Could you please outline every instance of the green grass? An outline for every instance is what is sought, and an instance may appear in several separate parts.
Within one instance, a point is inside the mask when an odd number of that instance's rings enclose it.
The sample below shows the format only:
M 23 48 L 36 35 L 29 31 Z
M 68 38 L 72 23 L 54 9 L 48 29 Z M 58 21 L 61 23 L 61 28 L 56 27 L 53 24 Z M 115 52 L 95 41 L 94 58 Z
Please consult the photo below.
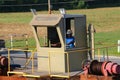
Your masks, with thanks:
M 23 38 L 19 39 L 14 39 L 12 42 L 13 45 L 12 48 L 22 48 L 23 49 L 29 47 L 29 49 L 35 50 L 33 49 L 37 46 L 34 44 L 36 44 L 35 40 L 36 39 L 32 38 L 27 39 L 28 45 L 26 44 L 26 40 Z M 9 40 L 4 41 L 6 42 L 5 45 L 7 48 L 11 48 L 11 41 Z
M 76 10 L 72 10 L 68 11 L 68 13 L 77 14 L 85 14 L 87 17 L 87 25 L 91 23 L 95 27 L 96 31 L 95 36 L 95 43 L 96 47 L 100 47 L 109 46 L 115 44 L 117 44 L 117 40 L 120 40 L 120 35 L 119 37 L 120 31 L 120 7 L 112 7 L 110 8 L 104 8 L 88 9 Z
M 109 8 L 101 8 L 89 9 L 85 9 L 69 10 L 65 11 L 69 14 L 82 14 L 86 15 L 87 19 L 87 27 L 89 23 L 93 24 L 96 30 L 95 37 L 95 45 L 98 49 L 98 47 L 110 46 L 114 44 L 117 44 L 117 40 L 120 40 L 120 7 L 113 7 Z M 27 24 L 29 25 L 29 23 L 31 20 L 33 16 L 31 12 L 21 12 L 19 13 L 0 13 L 0 24 Z M 44 14 L 44 13 L 48 14 L 48 12 L 46 11 L 39 11 L 38 14 Z M 57 14 L 60 12 L 58 11 L 52 11 L 53 14 Z M 35 44 L 31 43 L 29 44 L 33 45 Z M 114 50 L 113 54 L 116 50 L 114 49 L 113 52 Z
M 87 17 L 87 24 L 92 23 L 97 29 L 97 31 L 102 31 L 100 32 L 106 31 L 102 29 L 105 28 L 105 29 L 107 28 L 120 27 L 119 23 L 120 19 L 120 7 L 114 7 L 112 8 L 103 8 L 89 9 L 85 9 L 69 10 L 65 11 L 69 14 L 85 14 Z M 24 12 L 19 13 L 0 13 L 0 23 L 24 23 L 28 24 L 32 18 L 32 13 L 30 12 Z M 44 14 L 44 13 L 48 14 L 48 12 L 46 11 L 40 11 L 37 13 Z M 51 13 L 55 14 L 59 13 L 59 11 L 54 11 Z M 112 29 L 107 29 L 110 30 Z
M 120 28 L 119 30 L 107 32 L 103 32 L 95 33 L 95 43 L 97 46 L 100 45 L 106 45 L 107 47 L 107 45 L 111 46 L 117 44 L 118 40 L 120 40 L 120 35 L 119 37 L 120 32 Z
M 32 18 L 32 14 L 28 13 L 0 13 L 0 23 L 13 23 L 11 24 L 15 23 L 22 24 L 23 23 L 28 24 Z
M 106 53 L 105 54 L 107 53 L 106 49 L 108 49 L 108 51 L 109 55 L 116 56 L 120 56 L 120 53 L 117 52 L 118 47 L 117 46 L 118 40 L 120 40 L 120 35 L 119 37 L 120 31 L 120 29 L 119 29 L 115 31 L 105 32 L 100 32 L 95 34 L 95 48 L 107 47 L 103 49 L 100 49 L 101 53 L 102 54 Z
M 78 14 L 85 14 L 87 17 L 87 24 L 91 23 L 92 24 L 95 26 L 97 32 L 104 32 L 114 30 L 119 27 L 120 29 L 120 15 L 119 17 L 120 13 L 120 7 L 115 7 L 117 8 L 101 8 L 91 9 L 81 10 L 77 10 L 69 11 L 69 13 Z

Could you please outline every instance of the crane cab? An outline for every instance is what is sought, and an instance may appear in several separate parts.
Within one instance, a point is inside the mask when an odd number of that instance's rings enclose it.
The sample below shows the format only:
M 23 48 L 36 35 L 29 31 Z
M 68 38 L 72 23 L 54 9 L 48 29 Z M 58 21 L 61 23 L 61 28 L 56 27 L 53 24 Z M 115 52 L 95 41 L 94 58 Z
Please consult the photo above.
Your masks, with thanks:
M 87 59 L 87 51 L 84 50 L 87 49 L 87 38 L 86 21 L 86 17 L 85 15 L 81 15 L 65 14 L 61 15 L 63 14 L 37 14 L 39 15 L 35 15 L 30 23 L 30 24 L 32 27 L 32 28 L 34 35 L 36 43 L 37 51 L 38 69 L 38 71 L 42 71 L 53 73 L 63 73 L 68 72 L 79 71 L 81 70 L 82 62 Z M 75 47 L 73 48 L 66 48 L 66 34 L 68 29 L 71 29 L 74 37 L 75 39 L 75 44 L 74 42 Z M 43 38 L 40 37 L 40 32 L 46 33 L 45 34 Z M 59 43 L 59 45 L 54 46 L 51 44 L 56 44 L 54 43 Z

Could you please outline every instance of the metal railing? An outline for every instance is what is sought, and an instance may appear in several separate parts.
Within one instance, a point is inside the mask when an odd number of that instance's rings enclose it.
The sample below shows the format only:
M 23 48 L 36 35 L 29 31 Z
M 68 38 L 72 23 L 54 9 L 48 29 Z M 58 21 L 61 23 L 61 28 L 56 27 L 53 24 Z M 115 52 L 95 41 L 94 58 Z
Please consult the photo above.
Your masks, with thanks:
M 64 52 L 64 53 L 63 52 L 51 51 L 48 52 L 48 63 L 49 61 L 48 65 L 49 63 L 48 67 L 49 71 L 47 72 L 49 72 L 49 76 L 52 77 L 57 77 L 66 78 L 70 78 L 71 77 L 70 73 L 71 75 L 70 69 L 69 54 L 69 52 L 75 52 L 79 51 L 77 52 L 83 51 L 87 51 L 88 53 L 90 49 L 89 48 L 87 49 L 77 50 L 73 50 L 68 52 Z M 107 60 L 105 61 L 112 61 L 118 63 L 120 63 L 119 58 L 120 60 L 120 53 L 117 52 L 117 49 L 118 45 L 112 45 L 114 46 L 102 47 L 94 49 L 95 51 L 94 59 L 101 61 L 103 60 L 103 61 Z M 61 53 L 64 54 L 66 55 L 66 61 L 67 59 L 66 63 L 67 67 L 66 75 L 60 74 L 52 74 L 51 69 L 51 64 L 50 60 L 51 62 L 51 57 L 50 57 L 52 53 L 61 54 Z M 31 55 L 28 59 L 24 65 L 24 67 L 28 67 L 27 66 L 30 62 L 31 60 L 32 62 L 32 64 L 31 73 L 35 73 L 34 62 L 34 57 L 36 50 L 36 48 L 33 52 L 33 50 L 21 50 L 23 51 L 27 51 L 31 53 Z M 8 49 L 8 61 L 9 59 L 8 64 L 8 72 L 10 72 L 10 52 L 11 50 L 18 51 L 21 49 Z M 112 54 L 115 53 L 117 54 Z
M 8 56 L 7 54 L 8 58 L 8 71 L 10 74 L 11 68 L 10 64 L 11 66 L 11 52 L 9 51 L 20 51 L 27 52 L 31 53 L 31 56 L 28 58 L 26 58 L 27 60 L 23 66 L 25 66 L 22 68 L 26 69 L 27 65 L 31 62 L 29 61 L 32 61 L 32 64 L 31 73 L 34 73 L 34 56 L 36 48 L 33 52 L 33 50 L 28 50 L 16 49 L 8 49 Z M 21 57 L 18 56 L 18 58 L 21 58 Z M 19 53 L 18 52 L 18 54 L 19 54 Z M 24 58 L 22 58 L 22 59 L 23 59 Z M 15 73 L 16 73 L 16 72 L 15 71 Z M 18 71 L 18 73 L 19 73 L 19 72 Z

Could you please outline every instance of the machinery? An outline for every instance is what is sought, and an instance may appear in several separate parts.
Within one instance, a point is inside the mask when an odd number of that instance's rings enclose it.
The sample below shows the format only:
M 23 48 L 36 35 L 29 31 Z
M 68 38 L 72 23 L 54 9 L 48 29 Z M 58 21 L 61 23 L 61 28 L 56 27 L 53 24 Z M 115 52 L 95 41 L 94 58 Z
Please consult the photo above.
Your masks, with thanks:
M 89 62 L 89 61 L 86 63 L 85 64 L 83 67 L 84 73 L 87 75 L 88 74 L 101 75 L 106 76 L 119 75 L 120 73 L 120 65 L 116 63 L 109 61 L 100 62 L 96 60 L 91 61 L 93 62 Z
M 26 78 L 30 78 L 38 80 L 39 79 L 44 80 L 41 78 L 45 78 L 45 80 L 59 80 L 54 78 L 66 79 L 70 79 L 71 77 L 75 77 L 75 79 L 73 80 L 105 80 L 115 80 L 111 78 L 113 77 L 109 77 L 109 73 L 111 75 L 115 74 L 119 75 L 120 73 L 120 65 L 110 62 L 99 62 L 96 60 L 84 63 L 84 61 L 88 60 L 88 53 L 91 52 L 90 56 L 91 58 L 91 54 L 93 54 L 95 53 L 89 50 L 95 49 L 92 46 L 94 45 L 91 37 L 94 34 L 91 34 L 93 30 L 93 28 L 89 27 L 89 39 L 88 37 L 86 23 L 86 16 L 81 14 L 78 14 L 80 15 L 61 13 L 63 14 L 34 14 L 33 18 L 30 23 L 35 39 L 36 43 L 37 55 L 37 67 L 35 67 L 32 69 L 32 73 L 31 73 L 29 68 L 28 68 L 25 70 L 22 69 L 10 71 L 10 70 L 7 72 L 9 77 L 10 75 L 8 74 L 17 74 L 17 75 L 22 76 L 23 80 L 26 80 Z M 67 35 L 67 30 L 70 30 L 68 29 L 72 30 L 73 35 L 75 39 L 75 44 L 74 42 L 75 47 L 71 48 L 67 48 L 66 39 Z M 7 77 L 10 79 L 15 80 L 16 80 L 16 78 Z M 4 65 L 9 67 L 9 70 L 10 68 L 10 66 L 5 63 L 4 64 Z M 43 32 L 44 33 L 41 38 L 41 32 Z M 92 78 L 87 75 L 93 75 Z M 22 77 L 17 77 L 17 79 L 18 80 Z M 33 56 L 29 58 L 33 59 Z M 5 58 L 5 59 L 7 63 L 7 58 Z M 0 63 L 1 66 L 2 65 L 4 63 Z M 84 76 L 80 76 L 83 74 L 84 74 Z M 8 56 L 10 56 L 9 53 Z M 107 77 L 107 78 L 104 77 L 108 76 Z M 1 76 L 0 79 L 2 78 Z M 4 79 L 6 78 L 5 76 Z
M 34 34 L 36 42 L 37 47 L 37 51 L 38 67 L 38 71 L 43 71 L 53 73 L 63 73 L 68 72 L 79 71 L 81 70 L 80 66 L 81 68 L 82 61 L 87 59 L 87 51 L 80 51 L 88 48 L 87 43 L 87 38 L 86 21 L 86 17 L 85 15 L 81 15 L 65 14 L 37 14 L 39 15 L 35 15 L 30 23 L 30 24 L 32 27 Z M 73 48 L 67 49 L 66 46 L 66 33 L 68 29 L 71 29 L 73 31 L 73 35 L 75 38 L 75 47 Z M 44 45 L 42 45 L 39 37 L 40 28 L 43 29 L 43 27 L 46 28 L 46 35 L 44 40 L 42 41 L 46 41 Z M 53 46 L 51 45 L 56 43 L 58 43 L 61 45 L 59 46 Z

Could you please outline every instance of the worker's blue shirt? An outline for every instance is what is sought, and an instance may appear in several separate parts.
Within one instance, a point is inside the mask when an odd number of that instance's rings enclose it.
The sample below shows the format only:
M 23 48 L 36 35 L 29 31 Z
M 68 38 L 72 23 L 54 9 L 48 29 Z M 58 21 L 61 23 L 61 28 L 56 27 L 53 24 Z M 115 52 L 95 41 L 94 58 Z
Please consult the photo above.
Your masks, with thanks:
M 75 41 L 74 37 L 69 37 L 71 38 L 66 38 L 66 48 L 74 48 L 74 41 Z

